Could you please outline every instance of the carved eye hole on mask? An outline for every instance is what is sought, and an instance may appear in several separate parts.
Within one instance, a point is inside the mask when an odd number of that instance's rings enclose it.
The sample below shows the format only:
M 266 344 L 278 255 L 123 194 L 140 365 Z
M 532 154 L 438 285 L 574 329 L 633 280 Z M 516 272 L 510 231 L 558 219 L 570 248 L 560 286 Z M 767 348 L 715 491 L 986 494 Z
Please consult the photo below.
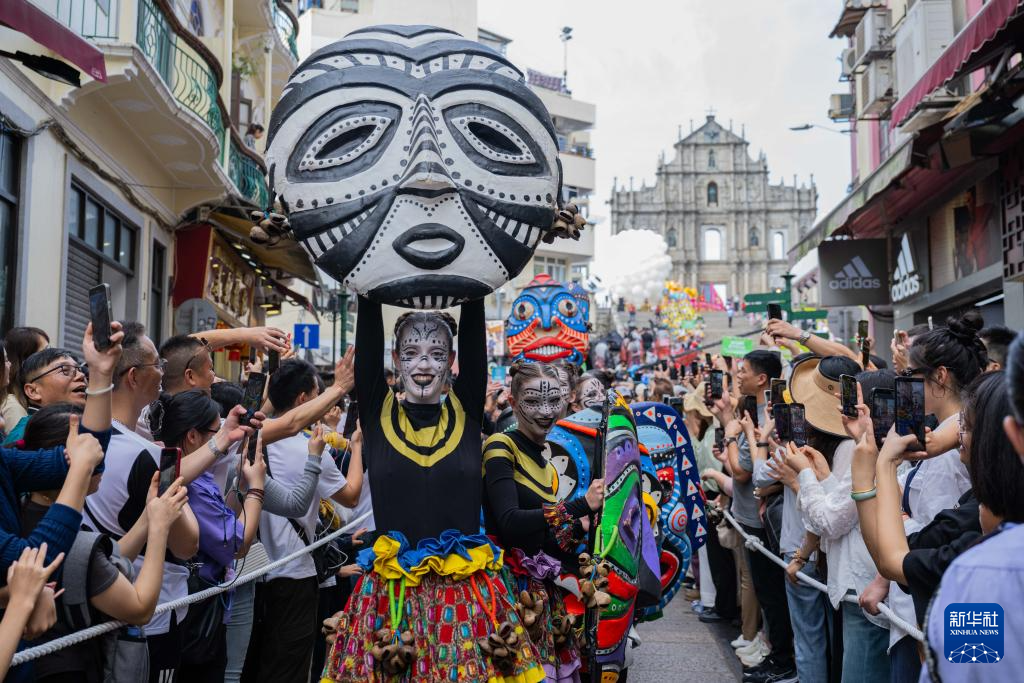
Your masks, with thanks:
M 451 119 L 453 124 L 475 151 L 491 160 L 511 164 L 531 164 L 537 162 L 529 147 L 518 134 L 500 122 L 482 116 L 468 115 Z
M 532 317 L 534 310 L 534 306 L 528 302 L 521 302 L 516 306 L 515 313 L 516 318 L 521 321 L 525 321 Z
M 328 128 L 315 138 L 303 155 L 298 167 L 299 171 L 313 171 L 346 164 L 352 162 L 374 147 L 392 122 L 391 118 L 380 115 L 355 115 L 331 124 Z
M 558 310 L 564 317 L 574 317 L 576 314 L 576 305 L 572 300 L 564 299 L 558 303 Z

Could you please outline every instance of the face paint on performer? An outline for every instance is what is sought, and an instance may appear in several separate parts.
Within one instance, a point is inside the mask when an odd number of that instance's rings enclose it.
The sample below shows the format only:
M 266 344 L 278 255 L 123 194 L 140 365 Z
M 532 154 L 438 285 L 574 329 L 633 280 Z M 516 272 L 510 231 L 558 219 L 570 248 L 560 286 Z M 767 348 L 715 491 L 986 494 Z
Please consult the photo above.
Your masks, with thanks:
M 588 408 L 599 409 L 605 397 L 605 392 L 603 384 L 597 378 L 591 377 L 586 377 L 579 384 L 577 390 L 578 403 L 581 409 Z
M 563 366 L 556 366 L 556 370 L 558 374 L 561 395 L 563 403 L 562 413 L 558 416 L 558 420 L 562 418 L 569 412 L 571 404 L 575 401 L 575 394 L 571 389 L 569 371 Z
M 562 392 L 560 384 L 547 377 L 542 376 L 525 381 L 518 395 L 511 400 L 519 430 L 533 442 L 540 444 L 544 442 L 549 431 L 565 410 Z
M 405 398 L 410 404 L 438 404 L 446 388 L 450 369 L 454 361 L 451 332 L 441 319 L 413 320 L 400 328 L 398 338 L 398 349 L 395 360 L 405 393 Z

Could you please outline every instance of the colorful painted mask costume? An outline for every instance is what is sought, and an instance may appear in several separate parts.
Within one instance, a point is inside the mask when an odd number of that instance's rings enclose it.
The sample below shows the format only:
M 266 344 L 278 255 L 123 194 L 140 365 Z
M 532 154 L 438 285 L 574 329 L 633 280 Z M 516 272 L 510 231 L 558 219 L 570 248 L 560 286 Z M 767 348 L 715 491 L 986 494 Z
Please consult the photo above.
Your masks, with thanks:
M 506 341 L 509 355 L 512 359 L 539 362 L 563 361 L 577 365 L 582 365 L 589 345 L 588 304 L 585 308 L 569 288 L 545 274 L 541 274 L 528 284 L 513 302 L 511 312 L 506 321 Z
M 645 618 L 657 618 L 663 609 L 679 590 L 693 552 L 705 544 L 707 537 L 705 504 L 693 449 L 681 417 L 673 408 L 661 403 L 646 402 L 631 405 L 640 443 L 648 453 L 654 476 L 646 471 L 645 490 L 659 509 L 658 538 L 660 550 L 662 593 L 658 606 L 643 610 Z
M 596 664 L 614 681 L 624 662 L 627 635 L 637 609 L 656 604 L 660 597 L 659 562 L 654 535 L 644 506 L 640 451 L 637 444 L 636 429 L 629 406 L 615 392 L 609 392 L 609 408 L 601 453 L 596 453 L 602 420 L 601 412 L 590 409 L 574 414 L 559 422 L 549 435 L 552 462 L 560 479 L 559 495 L 571 500 L 583 495 L 594 475 L 597 457 L 603 464 L 603 477 L 606 483 L 606 496 L 598 535 L 598 551 L 611 565 L 608 590 L 613 602 L 601 611 L 597 634 Z
M 358 30 L 310 55 L 293 73 L 271 118 L 266 156 L 271 188 L 289 219 L 292 230 L 317 265 L 346 286 L 376 302 L 416 308 L 440 308 L 483 297 L 520 272 L 555 218 L 561 178 L 555 134 L 548 111 L 527 85 L 523 74 L 498 52 L 451 31 L 434 27 L 383 25 Z

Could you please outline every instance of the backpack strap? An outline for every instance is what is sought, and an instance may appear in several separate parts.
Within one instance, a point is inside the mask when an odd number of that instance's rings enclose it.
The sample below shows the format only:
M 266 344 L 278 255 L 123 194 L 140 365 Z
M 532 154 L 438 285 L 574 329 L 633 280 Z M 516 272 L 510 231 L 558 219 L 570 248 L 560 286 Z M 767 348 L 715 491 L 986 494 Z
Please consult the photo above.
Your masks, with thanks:
M 91 626 L 88 596 L 88 577 L 91 558 L 97 548 L 109 556 L 113 548 L 113 544 L 109 538 L 100 533 L 82 530 L 78 533 L 63 562 L 63 592 L 61 600 L 66 622 L 76 631 Z

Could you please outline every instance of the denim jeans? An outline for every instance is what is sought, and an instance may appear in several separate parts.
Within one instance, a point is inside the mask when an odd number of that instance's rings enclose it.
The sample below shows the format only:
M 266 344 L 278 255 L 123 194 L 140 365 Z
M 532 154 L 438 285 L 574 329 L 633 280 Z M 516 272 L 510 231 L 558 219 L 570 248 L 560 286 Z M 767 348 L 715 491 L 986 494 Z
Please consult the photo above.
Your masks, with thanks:
M 773 657 L 783 663 L 792 662 L 794 636 L 789 614 L 787 600 L 782 591 L 777 590 L 788 582 L 784 572 L 780 567 L 756 550 L 746 550 L 754 592 L 764 615 L 766 633 L 771 644 Z M 741 527 L 748 533 L 759 538 L 766 545 L 767 537 L 763 528 L 751 527 L 741 523 Z
M 889 641 L 889 631 L 870 622 L 858 605 L 845 601 L 841 603 L 843 616 L 843 674 L 842 678 L 844 683 L 855 683 L 890 680 L 890 662 L 887 652 Z
M 828 683 L 828 659 L 827 655 L 829 642 L 828 616 L 831 609 L 827 595 L 813 587 L 799 581 L 795 585 L 786 580 L 786 593 L 794 639 L 795 661 L 800 683 Z M 801 571 L 809 576 L 823 582 L 824 578 L 817 570 L 815 561 L 809 561 Z M 786 553 L 783 558 L 788 562 L 792 560 L 792 553 Z
M 891 676 L 890 683 L 916 683 L 919 678 L 922 665 L 918 655 L 917 642 L 910 636 L 905 636 L 890 649 L 891 662 Z
M 236 587 L 233 598 L 230 619 L 226 629 L 227 655 L 227 661 L 224 679 L 225 683 L 239 683 L 243 668 L 249 643 L 253 621 L 253 609 L 255 582 L 249 582 Z

